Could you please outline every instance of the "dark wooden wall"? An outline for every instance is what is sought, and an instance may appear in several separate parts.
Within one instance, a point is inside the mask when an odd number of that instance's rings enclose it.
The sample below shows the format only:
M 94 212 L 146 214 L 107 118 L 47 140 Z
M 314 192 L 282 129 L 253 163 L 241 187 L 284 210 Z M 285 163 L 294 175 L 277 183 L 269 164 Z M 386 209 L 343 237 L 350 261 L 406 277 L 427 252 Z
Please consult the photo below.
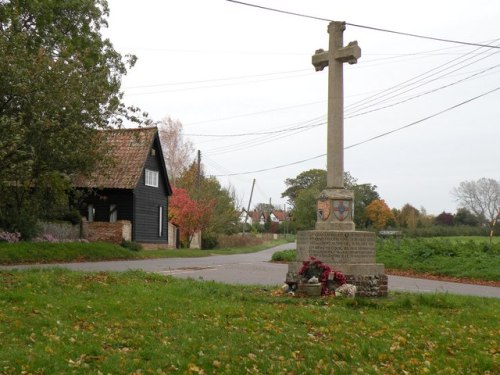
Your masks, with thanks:
M 140 242 L 157 243 L 166 243 L 168 239 L 167 223 L 168 219 L 167 194 L 167 188 L 164 183 L 166 177 L 163 173 L 159 158 L 161 157 L 156 138 L 153 147 L 156 151 L 155 157 L 149 153 L 140 179 L 134 193 L 134 219 L 132 228 L 134 241 Z M 145 169 L 147 169 L 159 172 L 159 187 L 145 186 Z M 159 222 L 158 213 L 160 204 L 163 208 L 162 232 L 163 236 L 159 237 Z

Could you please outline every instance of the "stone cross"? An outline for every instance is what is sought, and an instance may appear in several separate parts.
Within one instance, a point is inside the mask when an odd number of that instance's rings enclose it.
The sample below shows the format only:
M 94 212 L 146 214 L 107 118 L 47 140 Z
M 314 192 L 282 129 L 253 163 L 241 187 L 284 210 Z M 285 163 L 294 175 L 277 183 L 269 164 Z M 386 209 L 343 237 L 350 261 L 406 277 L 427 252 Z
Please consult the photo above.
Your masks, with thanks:
M 343 132 L 344 107 L 343 102 L 343 63 L 355 64 L 361 55 L 361 51 L 356 40 L 343 47 L 343 33 L 346 27 L 344 22 L 337 22 L 335 21 L 330 23 L 328 27 L 329 39 L 329 51 L 325 51 L 319 48 L 312 57 L 312 63 L 317 71 L 323 70 L 327 66 L 329 67 L 328 90 L 328 114 L 327 125 L 328 129 L 327 140 L 327 188 L 340 189 L 344 189 L 344 170 L 343 155 L 344 151 Z

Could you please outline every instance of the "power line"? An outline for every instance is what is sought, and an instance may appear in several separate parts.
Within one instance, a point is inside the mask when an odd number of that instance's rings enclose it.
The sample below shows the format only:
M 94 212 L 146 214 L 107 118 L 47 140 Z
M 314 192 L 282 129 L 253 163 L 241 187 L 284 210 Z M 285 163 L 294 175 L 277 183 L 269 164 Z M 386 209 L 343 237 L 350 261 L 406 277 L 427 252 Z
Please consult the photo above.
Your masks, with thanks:
M 477 46 L 491 48 L 500 49 L 500 46 L 494 46 L 483 44 L 440 38 L 422 35 L 411 33 L 403 32 L 380 28 L 370 26 L 362 25 L 351 23 L 346 22 L 346 26 L 347 25 L 354 27 L 362 28 L 370 30 L 390 33 L 399 35 L 412 37 L 431 40 L 464 45 Z M 331 22 L 335 20 L 325 18 L 308 15 L 305 14 L 288 11 L 258 5 L 234 0 L 225 0 L 229 2 L 247 6 L 261 9 L 295 16 L 312 19 L 323 21 Z
M 253 171 L 244 172 L 225 175 L 214 175 L 214 177 L 227 177 L 241 175 L 251 174 L 264 172 L 268 171 L 282 168 L 287 167 L 293 165 L 299 164 L 319 158 L 326 156 L 326 154 L 323 154 L 310 158 L 294 162 L 282 165 L 264 169 Z
M 325 124 L 325 122 L 320 123 L 300 126 L 291 128 L 275 130 L 275 131 L 249 133 L 231 134 L 187 134 L 185 135 L 198 136 L 225 137 L 236 137 L 257 135 L 262 137 L 242 142 L 235 144 L 209 150 L 210 154 L 214 155 L 238 151 L 247 148 L 271 142 L 300 133 L 305 130 L 311 129 Z M 354 110 L 352 115 L 346 116 L 346 118 L 352 118 L 398 105 L 423 96 L 452 86 L 472 78 L 498 67 L 498 65 L 483 70 L 479 72 L 457 81 L 411 97 L 388 105 L 362 112 L 361 111 L 374 105 L 389 100 L 386 99 L 357 110 Z M 270 138 L 261 136 L 272 134 L 279 134 L 281 133 L 288 133 L 290 134 L 275 136 Z M 410 82 L 424 74 L 422 74 L 402 83 Z M 310 123 L 324 117 L 323 116 L 307 121 Z M 402 84 L 393 87 L 385 91 L 393 90 Z M 429 73 L 437 69 L 435 68 L 426 73 Z M 410 85 L 403 85 L 401 89 Z M 390 99 L 400 95 L 393 95 Z M 423 80 L 414 81 L 414 84 Z M 413 90 L 413 88 L 405 91 L 406 92 Z M 452 71 L 462 69 L 463 67 Z M 437 80 L 436 78 L 430 82 Z M 417 88 L 424 84 L 420 84 Z M 443 65 L 451 63 L 449 62 Z
M 315 127 L 325 124 L 320 122 L 319 124 L 307 125 L 299 126 L 292 128 L 283 129 L 271 131 L 258 132 L 248 133 L 244 133 L 222 134 L 184 134 L 185 136 L 202 137 L 239 137 L 246 136 L 265 135 L 282 133 L 307 128 Z
M 476 77 L 484 73 L 500 67 L 500 63 L 496 65 L 482 70 L 457 81 L 433 89 L 404 99 L 394 103 L 363 112 L 346 116 L 345 119 L 357 117 L 370 113 L 395 106 L 426 95 L 448 88 Z M 185 136 L 200 137 L 212 137 L 225 138 L 249 136 L 255 136 L 275 134 L 289 132 L 301 129 L 306 129 L 317 127 L 325 124 L 325 121 L 320 123 L 300 126 L 289 128 L 270 131 L 246 133 L 220 134 L 192 134 L 186 133 Z
M 232 145 L 215 148 L 207 151 L 211 155 L 221 154 L 223 153 L 239 151 L 239 150 L 264 144 L 275 141 L 275 140 L 285 138 L 303 132 L 312 128 L 326 124 L 327 123 L 321 120 L 326 116 L 323 115 L 316 118 L 311 119 L 303 122 L 299 122 L 298 125 L 304 125 L 309 124 L 308 126 L 300 129 L 293 130 L 293 133 L 289 134 L 277 134 L 273 136 L 269 137 L 265 135 L 249 140 L 238 143 Z M 314 122 L 319 120 L 322 121 L 320 124 Z
M 378 135 L 357 143 L 351 145 L 344 148 L 344 150 L 356 147 L 391 134 L 416 125 L 450 111 L 464 105 L 488 95 L 499 90 L 500 90 L 500 86 L 476 96 L 440 111 L 421 119 L 400 127 L 384 133 Z M 303 163 L 309 161 L 320 158 L 326 156 L 326 152 L 325 154 L 318 155 L 311 158 L 305 159 L 298 161 L 269 168 L 262 169 L 258 170 L 239 173 L 235 173 L 230 175 L 217 175 L 214 177 L 223 177 L 256 173 L 259 173 L 279 169 L 290 166 Z
M 397 93 L 407 87 L 411 87 L 421 82 L 425 82 L 418 86 L 409 89 L 403 92 L 404 93 L 434 81 L 473 64 L 481 60 L 480 58 L 468 64 L 460 67 L 443 75 L 438 74 L 445 72 L 451 68 L 458 66 L 476 57 L 475 55 L 469 56 L 481 48 L 477 48 L 472 51 L 461 56 L 453 59 L 443 64 L 437 66 L 427 71 L 405 81 L 391 87 L 371 96 L 347 106 L 345 111 L 352 112 L 358 112 L 391 99 L 400 95 L 401 93 L 394 95 L 391 94 Z M 495 51 L 486 57 L 489 57 L 499 52 Z M 428 79 L 437 75 L 439 76 L 429 81 Z M 381 100 L 379 99 L 389 96 L 393 95 L 385 99 Z M 374 102 L 376 103 L 369 104 L 367 103 Z M 354 109 L 361 106 L 362 108 Z
M 291 109 L 323 103 L 326 103 L 326 100 L 319 100 L 321 101 L 316 101 L 299 104 L 288 106 L 273 108 L 265 110 L 245 113 L 224 117 L 198 121 L 188 123 L 183 125 L 188 126 L 197 125 L 206 123 L 223 121 L 230 120 L 237 118 L 248 117 L 268 113 Z M 385 92 L 392 89 L 396 88 L 406 82 L 409 82 L 423 75 L 421 74 L 411 79 L 394 86 L 388 88 L 383 90 L 374 90 L 367 92 L 359 93 L 345 96 L 346 98 L 365 95 L 375 93 L 371 96 L 354 103 L 346 107 L 347 110 L 352 106 L 357 106 L 358 103 L 361 104 L 371 98 L 380 95 Z M 455 46 L 446 48 L 444 49 L 457 48 L 461 48 Z M 353 115 L 345 118 L 355 117 L 358 115 Z M 466 74 L 469 72 L 461 73 L 462 74 Z M 435 68 L 430 71 L 436 70 Z M 464 56 L 462 53 L 462 57 Z M 425 73 L 429 73 L 429 71 Z
M 435 117 L 469 103 L 499 90 L 500 90 L 500 87 L 496 87 L 496 88 L 486 92 L 479 95 L 457 104 L 447 108 L 424 118 L 411 123 L 406 125 L 392 130 L 378 135 L 374 137 L 368 139 L 357 143 L 344 148 L 347 149 L 352 148 L 374 140 L 396 132 L 413 126 Z
M 252 78 L 269 76 L 276 75 L 282 75 L 295 73 L 302 72 L 310 72 L 312 69 L 302 69 L 296 70 L 282 72 L 264 73 L 263 74 L 247 75 L 231 77 L 219 78 L 201 80 L 191 81 L 186 81 L 166 83 L 158 84 L 146 85 L 142 85 L 126 87 L 123 89 L 134 89 L 155 87 L 168 86 L 191 85 L 191 84 L 204 83 L 224 81 L 234 80 L 238 80 Z
M 130 96 L 145 95 L 165 93 L 175 92 L 213 88 L 231 86 L 245 84 L 251 84 L 277 80 L 304 77 L 313 74 L 313 72 L 309 73 L 303 74 L 298 74 L 291 76 L 276 77 L 272 78 L 254 80 L 250 81 L 234 82 L 215 85 L 210 85 L 194 87 L 190 87 L 174 89 L 154 91 L 145 92 L 141 93 L 133 93 L 127 94 Z
M 230 116 L 216 119 L 206 120 L 193 122 L 186 124 L 186 126 L 198 124 L 211 122 L 228 120 L 236 118 L 252 116 L 267 113 L 296 108 L 317 104 L 326 102 L 326 100 L 320 100 L 322 101 L 317 101 L 300 104 L 289 106 L 274 108 L 266 110 L 259 111 Z
M 393 103 L 387 105 L 362 112 L 358 112 L 365 108 L 358 109 L 358 111 L 351 115 L 345 117 L 343 118 L 348 119 L 361 116 L 366 114 L 371 113 L 392 107 L 412 100 L 433 93 L 453 86 L 464 82 L 474 78 L 486 72 L 500 67 L 500 64 L 493 66 L 459 80 L 436 88 L 404 99 L 397 102 Z M 370 106 L 364 107 L 369 108 Z

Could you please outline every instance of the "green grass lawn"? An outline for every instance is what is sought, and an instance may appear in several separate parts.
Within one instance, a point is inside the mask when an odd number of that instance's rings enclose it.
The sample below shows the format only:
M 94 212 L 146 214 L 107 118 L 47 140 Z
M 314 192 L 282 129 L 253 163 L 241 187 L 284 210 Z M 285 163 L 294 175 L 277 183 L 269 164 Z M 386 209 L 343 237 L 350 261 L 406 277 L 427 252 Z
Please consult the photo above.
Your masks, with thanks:
M 209 256 L 213 254 L 221 254 L 226 255 L 256 252 L 270 247 L 289 242 L 284 240 L 266 241 L 259 245 L 236 248 L 228 248 L 212 250 L 184 249 L 151 250 L 143 251 L 132 251 L 121 246 L 108 243 L 80 243 L 70 242 L 66 243 L 28 242 L 20 242 L 11 244 L 0 242 L 0 264 L 52 263 L 59 262 L 70 262 L 97 261 L 121 259 L 125 260 L 154 258 L 189 257 L 202 257 Z
M 238 287 L 209 282 L 182 280 L 138 272 L 116 273 L 79 273 L 62 270 L 0 272 L 0 374 L 246 374 L 404 374 L 499 374 L 500 300 L 446 295 L 392 294 L 386 299 L 295 298 L 258 287 Z
M 449 237 L 444 238 L 406 238 L 399 240 L 379 240 L 377 244 L 377 261 L 385 264 L 386 268 L 415 271 L 462 278 L 471 278 L 496 281 L 500 281 L 500 239 L 496 237 L 491 245 L 488 238 L 480 237 Z

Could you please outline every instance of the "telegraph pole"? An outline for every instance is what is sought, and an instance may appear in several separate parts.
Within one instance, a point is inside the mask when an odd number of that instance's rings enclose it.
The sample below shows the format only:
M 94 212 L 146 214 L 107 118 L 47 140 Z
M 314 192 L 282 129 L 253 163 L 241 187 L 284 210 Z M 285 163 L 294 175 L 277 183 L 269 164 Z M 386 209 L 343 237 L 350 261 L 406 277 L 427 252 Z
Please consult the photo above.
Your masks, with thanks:
M 201 152 L 199 149 L 197 152 L 197 173 L 196 184 L 198 199 L 200 198 L 200 188 L 201 182 L 200 184 L 201 178 Z
M 253 184 L 252 185 L 250 197 L 247 210 L 246 213 L 245 220 L 243 226 L 243 236 L 245 233 L 247 220 L 248 218 L 250 207 L 253 194 L 255 184 L 256 180 L 254 177 L 253 182 Z

